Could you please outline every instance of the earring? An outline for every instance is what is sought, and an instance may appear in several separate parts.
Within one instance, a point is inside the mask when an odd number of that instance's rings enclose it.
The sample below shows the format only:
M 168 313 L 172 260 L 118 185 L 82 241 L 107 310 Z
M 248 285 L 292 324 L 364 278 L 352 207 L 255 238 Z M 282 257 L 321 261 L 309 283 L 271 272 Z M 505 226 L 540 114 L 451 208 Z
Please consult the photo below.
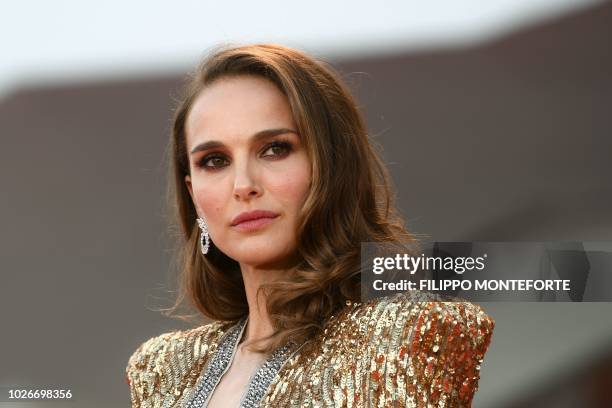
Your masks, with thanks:
M 197 218 L 197 222 L 201 230 L 200 239 L 200 248 L 203 255 L 206 255 L 209 249 L 210 240 L 209 237 L 208 227 L 205 220 L 202 218 Z

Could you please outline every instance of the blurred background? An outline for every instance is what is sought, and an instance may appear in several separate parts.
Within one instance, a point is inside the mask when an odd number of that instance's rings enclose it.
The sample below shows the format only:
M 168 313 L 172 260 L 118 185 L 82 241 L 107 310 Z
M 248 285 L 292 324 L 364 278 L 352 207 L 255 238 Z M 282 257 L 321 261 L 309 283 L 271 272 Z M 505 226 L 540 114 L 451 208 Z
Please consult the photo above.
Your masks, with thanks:
M 73 390 L 74 402 L 63 406 L 95 407 L 130 406 L 124 371 L 129 356 L 145 339 L 186 325 L 154 310 L 172 304 L 173 275 L 165 220 L 165 154 L 176 90 L 207 50 L 220 43 L 276 42 L 303 50 L 334 65 L 356 95 L 373 139 L 380 143 L 398 190 L 399 205 L 413 231 L 441 241 L 612 241 L 612 2 L 580 0 L 337 1 L 283 2 L 124 1 L 89 2 L 3 1 L 0 29 L 0 170 L 2 231 L 0 235 L 0 311 L 3 323 L 0 338 L 0 387 L 59 387 Z M 608 407 L 612 385 L 612 305 L 605 303 L 489 303 L 482 306 L 496 320 L 495 336 L 484 361 L 473 407 Z M 19 407 L 57 405 L 18 403 Z

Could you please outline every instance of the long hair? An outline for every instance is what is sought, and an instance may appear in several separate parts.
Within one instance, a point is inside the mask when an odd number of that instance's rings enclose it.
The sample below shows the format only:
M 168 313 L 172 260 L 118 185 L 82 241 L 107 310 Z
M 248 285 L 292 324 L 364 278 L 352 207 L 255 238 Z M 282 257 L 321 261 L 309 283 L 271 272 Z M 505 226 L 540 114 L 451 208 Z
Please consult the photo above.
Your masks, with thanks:
M 311 186 L 299 215 L 296 234 L 298 262 L 289 269 L 282 280 L 261 287 L 265 294 L 267 310 L 275 330 L 266 340 L 266 346 L 252 348 L 267 353 L 290 339 L 301 342 L 321 331 L 325 320 L 348 301 L 360 301 L 361 268 L 360 261 L 361 242 L 414 242 L 414 237 L 406 229 L 395 207 L 389 175 L 374 145 L 368 138 L 366 127 L 355 101 L 339 76 L 328 64 L 294 49 L 275 44 L 255 44 L 243 46 L 223 46 L 213 49 L 189 78 L 176 107 L 169 149 L 169 181 L 171 206 L 179 223 L 180 237 L 178 262 L 181 273 L 181 287 L 173 311 L 186 299 L 202 314 L 210 319 L 235 322 L 248 314 L 248 304 L 239 264 L 214 246 L 214 239 L 207 255 L 203 257 L 199 250 L 197 213 L 184 180 L 190 169 L 186 147 L 185 123 L 195 99 L 204 88 L 222 77 L 253 75 L 265 78 L 275 84 L 287 98 L 300 136 L 311 164 Z

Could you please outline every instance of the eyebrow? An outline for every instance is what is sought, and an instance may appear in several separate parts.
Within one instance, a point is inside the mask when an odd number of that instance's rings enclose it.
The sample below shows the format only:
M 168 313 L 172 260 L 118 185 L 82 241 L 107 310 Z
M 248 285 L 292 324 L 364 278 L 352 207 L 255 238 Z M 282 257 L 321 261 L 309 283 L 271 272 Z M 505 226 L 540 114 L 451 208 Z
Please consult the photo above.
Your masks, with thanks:
M 259 131 L 250 137 L 251 141 L 254 142 L 267 138 L 275 136 L 282 134 L 291 133 L 297 134 L 297 131 L 287 128 L 273 128 Z M 212 140 L 199 144 L 192 149 L 190 153 L 192 155 L 198 152 L 216 148 L 224 147 L 225 145 L 219 141 Z

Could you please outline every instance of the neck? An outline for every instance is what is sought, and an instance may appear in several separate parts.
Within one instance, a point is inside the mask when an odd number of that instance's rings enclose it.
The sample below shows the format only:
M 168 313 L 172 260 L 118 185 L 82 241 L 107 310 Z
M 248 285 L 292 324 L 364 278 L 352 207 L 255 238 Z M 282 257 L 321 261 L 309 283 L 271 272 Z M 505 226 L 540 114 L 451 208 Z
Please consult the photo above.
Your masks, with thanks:
M 274 330 L 266 306 L 266 299 L 262 290 L 257 297 L 257 290 L 263 284 L 272 282 L 278 279 L 285 274 L 285 270 L 281 269 L 260 269 L 254 266 L 241 264 L 241 271 L 245 288 L 249 311 L 247 326 L 245 330 L 244 341 L 249 341 L 267 336 L 273 333 Z

